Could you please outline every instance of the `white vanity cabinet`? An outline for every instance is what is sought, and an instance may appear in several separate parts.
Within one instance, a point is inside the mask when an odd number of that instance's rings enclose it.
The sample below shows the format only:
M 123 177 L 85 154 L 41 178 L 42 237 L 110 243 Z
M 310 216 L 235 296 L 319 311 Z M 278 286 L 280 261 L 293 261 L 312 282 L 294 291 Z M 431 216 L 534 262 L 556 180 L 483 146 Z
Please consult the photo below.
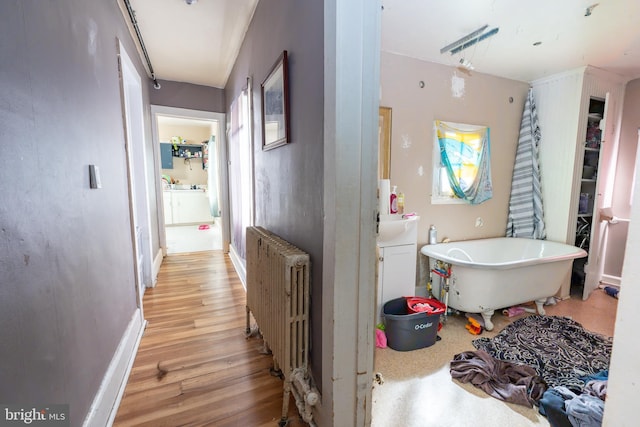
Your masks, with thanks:
M 384 304 L 389 301 L 396 298 L 415 295 L 416 281 L 417 246 L 417 228 L 419 216 L 411 219 L 403 219 L 399 216 L 380 223 L 380 232 L 377 240 L 378 258 L 378 273 L 376 297 L 377 301 L 376 323 L 381 321 Z
M 625 83 L 621 77 L 593 67 L 584 67 L 573 71 L 547 77 L 531 83 L 535 98 L 542 137 L 539 150 L 539 157 L 545 225 L 548 240 L 562 242 L 573 245 L 582 241 L 577 239 L 578 234 L 589 236 L 588 255 L 585 266 L 578 266 L 584 273 L 584 300 L 597 287 L 602 275 L 603 261 L 600 251 L 607 243 L 602 241 L 604 224 L 598 219 L 598 212 L 603 206 L 610 206 L 618 146 L 619 134 L 618 125 L 621 117 Z M 596 121 L 601 133 L 601 142 L 595 145 L 586 134 Z M 561 299 L 570 297 L 571 277 L 567 277 L 558 295 Z M 585 219 L 589 222 L 590 230 L 584 230 Z M 594 110 L 594 103 L 601 105 Z M 583 193 L 583 205 L 579 205 Z
M 383 247 L 379 247 L 378 268 L 378 299 L 377 303 L 378 313 L 381 319 L 384 303 L 396 298 L 415 295 L 416 271 L 417 245 L 406 245 Z
M 210 212 L 210 208 L 208 196 L 208 192 L 200 190 L 174 190 L 164 192 L 165 225 L 191 224 L 200 223 L 211 223 L 213 218 Z

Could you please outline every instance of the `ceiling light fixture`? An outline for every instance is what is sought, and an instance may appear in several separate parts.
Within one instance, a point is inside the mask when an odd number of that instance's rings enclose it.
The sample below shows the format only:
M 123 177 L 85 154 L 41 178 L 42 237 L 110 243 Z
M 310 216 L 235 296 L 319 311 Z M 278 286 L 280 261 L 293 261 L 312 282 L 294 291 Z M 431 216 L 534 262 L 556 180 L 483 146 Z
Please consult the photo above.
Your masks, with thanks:
M 470 71 L 475 69 L 471 62 L 468 60 L 464 58 L 461 58 L 459 62 L 461 65 L 461 67 L 465 69 Z
M 489 25 L 484 25 L 484 26 L 472 32 L 465 36 L 446 46 L 440 49 L 440 53 L 449 52 L 455 48 L 476 36 L 482 33 Z
M 192 5 L 198 2 L 196 1 L 198 0 L 185 0 L 185 3 L 188 5 Z
M 477 43 L 498 33 L 499 29 L 498 27 L 492 29 L 487 32 L 483 32 L 488 28 L 488 25 L 484 25 L 484 26 L 472 32 L 458 40 L 444 47 L 440 51 L 440 53 L 450 52 L 452 55 L 460 52 L 476 44 Z

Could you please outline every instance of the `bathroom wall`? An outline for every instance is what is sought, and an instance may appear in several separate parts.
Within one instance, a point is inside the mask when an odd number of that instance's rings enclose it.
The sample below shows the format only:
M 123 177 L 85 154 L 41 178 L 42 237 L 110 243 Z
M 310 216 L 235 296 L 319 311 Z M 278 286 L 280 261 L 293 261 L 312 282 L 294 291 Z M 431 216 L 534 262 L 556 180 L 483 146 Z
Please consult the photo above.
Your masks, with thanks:
M 405 193 L 405 212 L 415 212 L 421 216 L 418 237 L 418 247 L 426 244 L 429 225 L 434 224 L 438 229 L 438 240 L 448 237 L 452 240 L 461 240 L 501 236 L 505 234 L 512 174 L 521 118 L 528 87 L 527 83 L 472 72 L 467 74 L 451 66 L 432 63 L 384 52 L 381 55 L 381 106 L 392 107 L 392 132 L 390 177 L 392 185 L 397 185 L 399 192 Z M 430 200 L 432 177 L 433 122 L 437 119 L 455 122 L 489 126 L 491 134 L 491 164 L 494 196 L 491 200 L 476 206 L 465 204 L 432 205 Z M 481 218 L 483 225 L 476 228 L 476 218 Z M 424 88 L 419 87 L 422 80 Z

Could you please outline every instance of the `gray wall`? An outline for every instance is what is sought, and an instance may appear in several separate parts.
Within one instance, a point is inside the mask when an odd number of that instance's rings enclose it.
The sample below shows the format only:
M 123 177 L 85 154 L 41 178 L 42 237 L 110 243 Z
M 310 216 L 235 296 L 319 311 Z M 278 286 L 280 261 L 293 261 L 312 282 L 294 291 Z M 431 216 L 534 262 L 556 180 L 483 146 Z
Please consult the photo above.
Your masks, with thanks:
M 0 328 L 0 401 L 28 404 L 69 403 L 71 425 L 81 425 L 136 306 L 122 115 L 117 62 L 116 42 L 119 37 L 135 62 L 137 55 L 116 2 L 97 0 L 4 0 L 0 4 L 0 136 L 2 151 L 0 158 Z M 103 189 L 89 190 L 88 164 L 97 164 L 101 170 Z M 144 76 L 142 65 L 137 63 L 140 74 Z
M 149 97 L 151 105 L 156 105 L 222 113 L 226 113 L 225 94 L 224 89 L 180 82 L 160 80 L 161 89 L 153 89 L 153 82 L 149 81 Z
M 311 328 L 312 347 L 310 357 L 314 377 L 319 383 L 321 377 L 322 303 L 323 193 L 323 79 L 323 2 L 302 2 L 294 0 L 260 1 L 225 89 L 228 109 L 231 103 L 240 93 L 248 76 L 253 78 L 253 106 L 255 169 L 255 223 L 274 232 L 310 254 L 312 291 Z M 262 137 L 260 113 L 260 85 L 283 50 L 287 50 L 289 56 L 290 144 L 268 151 L 262 151 Z

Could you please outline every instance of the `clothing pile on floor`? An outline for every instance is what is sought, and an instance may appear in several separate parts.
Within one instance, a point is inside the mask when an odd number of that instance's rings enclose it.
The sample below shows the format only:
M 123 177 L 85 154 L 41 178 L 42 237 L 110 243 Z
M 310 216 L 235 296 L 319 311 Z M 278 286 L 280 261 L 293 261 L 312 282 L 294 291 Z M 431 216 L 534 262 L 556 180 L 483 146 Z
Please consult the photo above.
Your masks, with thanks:
M 451 377 L 463 383 L 470 383 L 497 399 L 530 407 L 537 406 L 541 414 L 547 417 L 552 427 L 595 427 L 601 425 L 606 394 L 608 371 L 612 343 L 611 339 L 584 330 L 580 324 L 568 318 L 536 315 L 517 320 L 506 327 L 494 338 L 483 338 L 472 341 L 478 351 L 468 351 L 456 354 L 450 364 Z
M 468 351 L 455 355 L 453 361 L 450 362 L 450 372 L 452 377 L 464 383 L 470 383 L 490 395 L 500 400 L 531 407 L 539 401 L 547 389 L 547 386 L 531 367 L 499 360 L 494 358 L 482 350 L 477 351 Z
M 608 371 L 604 371 L 594 376 L 586 378 L 586 384 L 582 392 L 576 393 L 568 388 L 563 386 L 554 387 L 547 390 L 539 402 L 539 412 L 547 417 L 552 427 L 598 427 L 602 425 L 602 421 L 607 389 Z

